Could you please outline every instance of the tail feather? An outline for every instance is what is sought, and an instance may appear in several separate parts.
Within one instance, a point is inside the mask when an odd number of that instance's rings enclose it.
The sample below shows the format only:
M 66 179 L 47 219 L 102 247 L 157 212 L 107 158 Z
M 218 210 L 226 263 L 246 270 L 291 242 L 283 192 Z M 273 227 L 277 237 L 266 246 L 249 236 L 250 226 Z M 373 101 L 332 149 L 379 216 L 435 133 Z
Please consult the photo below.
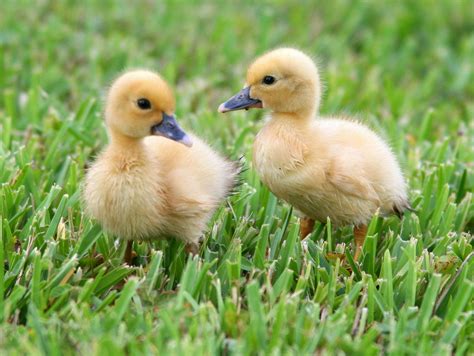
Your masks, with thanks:
M 410 203 L 408 200 L 404 199 L 400 201 L 395 203 L 393 206 L 393 211 L 400 219 L 402 218 L 405 211 L 416 212 L 416 210 L 412 208 Z
M 244 180 L 241 174 L 247 170 L 249 169 L 245 167 L 244 166 L 244 159 L 243 161 L 244 156 L 240 156 L 237 160 L 229 160 L 232 166 L 232 172 L 234 175 L 233 179 L 232 184 L 231 183 L 227 192 L 227 196 L 236 195 L 239 191 L 240 186 L 243 184 Z

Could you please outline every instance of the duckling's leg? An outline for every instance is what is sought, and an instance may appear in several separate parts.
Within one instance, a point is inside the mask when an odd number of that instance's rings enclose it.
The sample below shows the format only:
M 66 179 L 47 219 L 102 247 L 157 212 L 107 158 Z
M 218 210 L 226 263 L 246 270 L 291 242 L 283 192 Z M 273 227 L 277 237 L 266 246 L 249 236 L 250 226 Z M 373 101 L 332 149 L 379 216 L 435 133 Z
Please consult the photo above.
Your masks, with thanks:
M 313 231 L 315 220 L 312 219 L 307 217 L 301 217 L 300 220 L 300 236 L 301 240 L 302 240 Z
M 133 258 L 134 258 L 133 246 L 133 242 L 132 240 L 128 240 L 124 256 L 124 261 L 127 265 L 131 266 Z
M 365 225 L 361 225 L 359 226 L 355 226 L 354 229 L 354 239 L 356 247 L 355 255 L 354 256 L 354 260 L 357 261 L 360 255 L 365 239 L 367 232 L 367 226 Z
M 199 253 L 199 243 L 194 242 L 190 242 L 186 244 L 185 249 L 185 250 L 187 254 L 198 255 Z

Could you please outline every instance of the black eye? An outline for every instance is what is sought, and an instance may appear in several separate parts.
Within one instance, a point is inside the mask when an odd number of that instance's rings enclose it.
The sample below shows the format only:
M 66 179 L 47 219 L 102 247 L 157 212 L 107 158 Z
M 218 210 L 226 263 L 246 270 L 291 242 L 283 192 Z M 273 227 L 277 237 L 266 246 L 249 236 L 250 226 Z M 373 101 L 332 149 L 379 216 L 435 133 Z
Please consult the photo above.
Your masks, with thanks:
M 140 109 L 145 110 L 149 109 L 151 108 L 151 104 L 149 100 L 145 98 L 141 98 L 137 100 L 137 104 Z
M 262 81 L 263 84 L 270 85 L 274 83 L 276 79 L 274 78 L 276 77 L 270 76 L 265 76 Z

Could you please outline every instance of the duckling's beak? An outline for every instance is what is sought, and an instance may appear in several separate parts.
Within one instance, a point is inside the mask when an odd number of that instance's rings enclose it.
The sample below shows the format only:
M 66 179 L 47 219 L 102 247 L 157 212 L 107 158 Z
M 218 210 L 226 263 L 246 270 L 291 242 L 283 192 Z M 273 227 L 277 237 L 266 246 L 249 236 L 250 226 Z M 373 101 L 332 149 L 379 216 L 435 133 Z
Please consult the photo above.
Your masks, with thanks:
M 163 119 L 160 123 L 155 125 L 151 127 L 151 134 L 153 135 L 162 136 L 167 138 L 181 143 L 186 146 L 191 147 L 193 143 L 191 139 L 181 128 L 178 124 L 176 120 L 174 115 L 169 115 L 163 112 Z
M 262 103 L 260 100 L 251 98 L 250 95 L 250 86 L 247 86 L 238 93 L 225 102 L 220 105 L 218 109 L 219 112 L 224 113 L 237 110 L 253 108 L 262 108 Z

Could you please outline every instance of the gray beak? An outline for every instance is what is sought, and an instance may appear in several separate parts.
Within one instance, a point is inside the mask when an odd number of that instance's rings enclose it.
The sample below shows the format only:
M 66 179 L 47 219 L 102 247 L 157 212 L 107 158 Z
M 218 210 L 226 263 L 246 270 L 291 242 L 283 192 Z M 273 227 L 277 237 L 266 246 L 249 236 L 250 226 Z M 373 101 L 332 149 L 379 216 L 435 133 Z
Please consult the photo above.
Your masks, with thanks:
M 193 143 L 191 139 L 181 128 L 178 124 L 174 116 L 175 115 L 168 115 L 165 113 L 163 113 L 163 120 L 158 124 L 151 127 L 151 134 L 153 135 L 162 136 L 175 141 L 183 144 L 186 146 L 191 147 Z
M 231 111 L 246 109 L 253 108 L 262 108 L 262 103 L 260 100 L 251 98 L 250 95 L 250 87 L 248 86 L 243 89 L 238 93 L 225 102 L 220 105 L 218 109 L 219 112 L 224 113 Z

